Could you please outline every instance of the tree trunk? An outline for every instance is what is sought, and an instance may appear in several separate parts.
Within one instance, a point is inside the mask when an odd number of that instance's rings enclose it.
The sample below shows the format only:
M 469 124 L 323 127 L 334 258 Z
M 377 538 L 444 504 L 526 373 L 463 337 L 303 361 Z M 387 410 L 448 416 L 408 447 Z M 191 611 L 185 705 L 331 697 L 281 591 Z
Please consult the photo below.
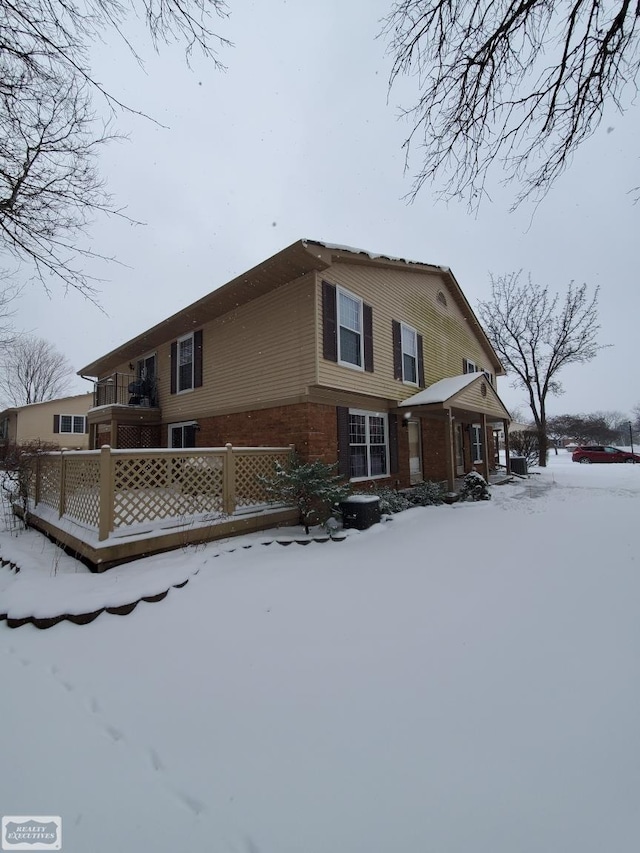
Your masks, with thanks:
M 548 440 L 545 428 L 539 428 L 537 432 L 538 436 L 538 463 L 540 467 L 546 467 L 547 463 Z

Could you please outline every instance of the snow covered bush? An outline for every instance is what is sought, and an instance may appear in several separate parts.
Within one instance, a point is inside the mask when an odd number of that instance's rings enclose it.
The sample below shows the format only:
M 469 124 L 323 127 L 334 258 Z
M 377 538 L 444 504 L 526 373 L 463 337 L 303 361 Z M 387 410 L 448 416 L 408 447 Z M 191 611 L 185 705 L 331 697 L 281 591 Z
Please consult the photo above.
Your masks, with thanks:
M 411 503 L 405 492 L 398 491 L 390 487 L 381 487 L 371 490 L 371 494 L 380 498 L 380 509 L 382 514 L 392 514 L 400 512 L 409 508 Z
M 431 481 L 426 481 L 416 485 L 411 490 L 409 494 L 409 500 L 412 505 L 423 506 L 439 505 L 443 503 L 446 490 L 446 483 Z
M 491 498 L 487 482 L 484 477 L 474 470 L 465 475 L 462 486 L 459 491 L 459 500 L 470 500 L 474 501 L 487 500 Z
M 269 501 L 297 507 L 300 515 L 300 524 L 304 526 L 308 535 L 310 525 L 323 523 L 332 513 L 337 504 L 346 499 L 350 493 L 350 487 L 341 482 L 342 477 L 335 474 L 336 465 L 330 465 L 319 460 L 304 462 L 294 454 L 285 466 L 276 460 L 274 475 L 267 477 L 262 475 L 258 479 L 265 489 Z

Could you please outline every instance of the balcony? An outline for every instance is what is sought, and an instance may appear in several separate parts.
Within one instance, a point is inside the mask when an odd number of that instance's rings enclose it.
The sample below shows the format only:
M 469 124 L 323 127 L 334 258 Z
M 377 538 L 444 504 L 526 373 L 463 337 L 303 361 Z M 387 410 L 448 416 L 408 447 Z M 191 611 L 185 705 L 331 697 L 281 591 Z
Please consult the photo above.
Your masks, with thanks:
M 94 407 L 109 406 L 115 405 L 154 408 L 158 406 L 157 384 L 155 378 L 145 379 L 138 377 L 133 374 L 115 373 L 107 377 L 99 380 L 94 385 Z

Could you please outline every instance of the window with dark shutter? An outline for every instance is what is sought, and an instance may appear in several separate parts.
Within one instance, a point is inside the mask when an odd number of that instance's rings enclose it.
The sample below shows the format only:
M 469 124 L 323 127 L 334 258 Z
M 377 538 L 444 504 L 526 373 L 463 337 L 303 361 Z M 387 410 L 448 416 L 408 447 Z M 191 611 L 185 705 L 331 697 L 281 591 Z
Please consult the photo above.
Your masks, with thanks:
M 173 394 L 177 393 L 177 341 L 172 341 L 170 349 L 170 393 Z
M 349 478 L 351 466 L 350 461 L 350 445 L 349 422 L 349 411 L 347 407 L 338 406 L 336 409 L 337 415 L 338 473 L 345 478 Z
M 392 320 L 392 337 L 393 353 L 394 379 L 402 381 L 402 354 L 401 331 L 401 327 L 399 322 Z
M 372 307 L 363 303 L 364 358 L 364 363 L 365 371 L 370 372 L 374 372 L 373 350 L 373 330 Z
M 388 417 L 389 439 L 389 451 L 390 473 L 393 474 L 397 474 L 399 470 L 398 428 L 398 416 L 390 413 Z
M 193 387 L 201 387 L 203 383 L 203 334 L 202 330 L 194 331 L 193 339 L 194 359 L 193 382 Z
M 425 386 L 424 363 L 423 336 L 418 333 L 417 337 L 418 365 L 418 383 L 420 387 L 424 388 Z
M 326 360 L 337 362 L 338 358 L 337 339 L 337 304 L 336 287 L 328 282 L 323 280 L 322 286 L 323 322 L 323 356 Z

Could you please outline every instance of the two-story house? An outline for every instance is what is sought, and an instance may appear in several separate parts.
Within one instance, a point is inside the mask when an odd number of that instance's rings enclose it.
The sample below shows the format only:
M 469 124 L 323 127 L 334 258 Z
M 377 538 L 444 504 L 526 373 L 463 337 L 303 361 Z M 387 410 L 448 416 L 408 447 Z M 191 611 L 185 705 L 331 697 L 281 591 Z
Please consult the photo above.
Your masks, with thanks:
M 87 393 L 65 397 L 42 402 L 10 407 L 0 412 L 0 445 L 38 445 L 49 448 L 88 449 L 88 437 L 87 414 L 94 401 L 94 393 Z
M 487 474 L 495 459 L 494 430 L 507 429 L 509 414 L 496 392 L 496 377 L 505 373 L 500 362 L 450 269 L 302 239 L 78 371 L 82 376 L 96 378 L 94 407 L 88 413 L 91 447 L 173 447 L 237 445 L 270 446 L 294 444 L 300 457 L 339 463 L 339 470 L 354 483 L 379 480 L 403 487 L 424 479 L 453 480 L 475 466 Z

